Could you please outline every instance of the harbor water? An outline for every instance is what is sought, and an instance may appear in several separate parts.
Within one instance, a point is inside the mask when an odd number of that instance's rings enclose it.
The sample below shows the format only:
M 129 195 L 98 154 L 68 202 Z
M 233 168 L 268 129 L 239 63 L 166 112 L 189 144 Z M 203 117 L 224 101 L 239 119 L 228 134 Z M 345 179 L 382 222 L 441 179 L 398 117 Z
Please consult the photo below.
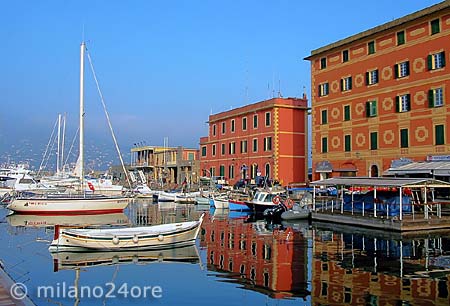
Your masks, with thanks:
M 256 215 L 225 210 L 211 210 L 207 207 L 190 204 L 158 203 L 135 201 L 121 214 L 89 216 L 53 216 L 9 215 L 7 208 L 1 207 L 0 259 L 4 271 L 27 292 L 29 299 L 37 305 L 268 305 L 450 305 L 450 232 L 441 232 L 417 235 L 368 230 L 361 228 L 300 220 L 295 222 L 276 224 L 259 219 Z M 163 224 L 198 219 L 202 213 L 206 214 L 196 246 L 157 251 L 117 252 L 50 253 L 47 248 L 54 236 L 54 224 L 89 224 L 97 226 L 129 226 Z

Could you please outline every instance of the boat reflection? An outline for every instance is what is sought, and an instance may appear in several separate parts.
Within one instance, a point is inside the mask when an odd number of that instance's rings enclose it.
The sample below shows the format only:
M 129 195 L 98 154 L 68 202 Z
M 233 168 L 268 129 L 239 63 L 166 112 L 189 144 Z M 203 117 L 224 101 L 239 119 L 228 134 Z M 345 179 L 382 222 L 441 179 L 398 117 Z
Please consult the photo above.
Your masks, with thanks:
M 239 284 L 241 288 L 262 293 L 273 298 L 282 298 L 299 297 L 304 298 L 309 295 L 307 287 L 307 242 L 302 233 L 290 227 L 282 227 L 271 229 L 264 226 L 265 222 L 248 223 L 245 219 L 239 218 L 235 219 L 219 218 L 215 214 L 204 220 L 203 229 L 202 244 L 207 250 L 207 264 L 208 270 L 219 272 L 219 276 L 224 278 L 224 281 Z
M 199 263 L 200 261 L 199 254 L 196 245 L 190 245 L 190 246 L 170 248 L 156 250 L 142 251 L 131 251 L 83 252 L 61 252 L 51 253 L 54 265 L 54 271 L 56 272 L 60 270 L 75 270 L 80 268 L 84 268 L 96 266 L 130 264 L 147 264 L 152 262 L 165 263 L 173 262 L 180 263 Z
M 314 223 L 314 234 L 312 264 L 312 305 L 324 305 L 333 304 L 337 305 L 352 304 L 379 305 L 407 305 L 411 304 L 426 305 L 450 305 L 450 262 L 449 258 L 450 250 L 450 239 L 437 235 L 431 234 L 408 236 L 387 232 L 379 232 L 346 226 L 332 227 L 328 224 Z
M 126 225 L 130 223 L 129 218 L 123 213 L 100 214 L 90 215 L 43 215 L 21 214 L 14 213 L 7 216 L 6 217 L 8 224 L 15 227 L 52 227 L 56 225 L 69 226 L 83 226 L 106 225 Z

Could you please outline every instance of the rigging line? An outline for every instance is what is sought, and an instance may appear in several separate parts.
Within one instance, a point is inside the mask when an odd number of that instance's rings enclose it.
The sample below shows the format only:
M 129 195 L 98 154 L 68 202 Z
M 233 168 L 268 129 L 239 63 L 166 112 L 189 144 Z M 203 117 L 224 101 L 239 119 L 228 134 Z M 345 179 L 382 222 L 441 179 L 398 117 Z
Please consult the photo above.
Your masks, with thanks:
M 113 130 L 108 111 L 107 111 L 102 92 L 101 91 L 95 72 L 89 51 L 88 51 L 86 47 L 86 51 L 91 70 L 93 74 L 93 77 L 95 81 L 96 85 L 103 107 L 107 120 L 113 139 L 123 170 L 130 188 L 131 190 L 131 184 L 128 173 L 125 167 L 115 135 Z
M 79 131 L 79 126 L 78 128 L 73 139 L 70 147 L 65 160 L 63 164 L 63 168 L 67 165 L 68 161 L 68 159 L 69 159 L 73 148 L 75 144 L 75 142 L 77 139 L 77 138 Z
M 43 166 L 44 161 L 48 152 L 49 147 L 54 135 L 54 134 L 58 120 L 56 120 L 51 134 L 50 138 L 48 142 L 44 153 L 42 159 L 37 175 L 39 175 Z

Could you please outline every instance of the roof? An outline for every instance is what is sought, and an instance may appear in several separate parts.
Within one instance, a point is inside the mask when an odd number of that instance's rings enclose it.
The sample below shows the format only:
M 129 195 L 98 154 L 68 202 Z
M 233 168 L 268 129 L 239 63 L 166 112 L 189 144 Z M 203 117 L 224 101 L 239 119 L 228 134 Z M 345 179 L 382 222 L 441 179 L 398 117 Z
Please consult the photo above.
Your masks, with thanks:
M 370 29 L 351 36 L 312 51 L 310 56 L 306 57 L 305 60 L 310 60 L 315 57 L 323 53 L 343 46 L 351 43 L 355 41 L 360 40 L 365 38 L 391 29 L 412 21 L 432 14 L 438 12 L 442 10 L 450 7 L 450 1 L 444 1 L 416 12 L 394 20 Z
M 438 176 L 450 176 L 450 161 L 432 161 L 428 162 L 414 162 L 394 168 L 390 168 L 383 173 L 386 175 L 397 175 L 420 174 L 428 174 Z
M 450 188 L 450 183 L 438 180 L 427 178 L 399 178 L 377 177 L 332 177 L 334 178 L 325 179 L 311 182 L 310 185 L 313 186 L 335 186 L 339 185 L 348 186 L 371 186 L 394 187 L 443 187 Z

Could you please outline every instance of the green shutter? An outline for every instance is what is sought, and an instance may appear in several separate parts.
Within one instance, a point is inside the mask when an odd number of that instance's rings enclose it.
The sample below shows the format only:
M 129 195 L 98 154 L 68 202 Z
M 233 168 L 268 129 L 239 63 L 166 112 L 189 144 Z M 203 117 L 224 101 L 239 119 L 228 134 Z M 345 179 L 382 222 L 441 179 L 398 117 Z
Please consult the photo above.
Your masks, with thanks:
M 353 89 L 352 88 L 352 77 L 349 77 L 349 90 Z
M 433 58 L 431 54 L 427 56 L 427 58 L 428 70 L 432 70 L 433 68 L 432 69 Z
M 443 52 L 445 51 L 441 52 L 442 60 L 442 67 L 445 67 L 446 62 L 445 57 L 445 52 Z
M 366 85 L 370 85 L 369 74 L 369 72 L 366 72 Z
M 340 87 L 341 91 L 343 91 L 344 85 L 344 81 L 342 78 L 340 81 Z
M 407 76 L 410 75 L 410 67 L 409 62 L 410 61 L 406 62 L 406 74 Z
M 429 107 L 432 108 L 435 106 L 434 103 L 434 90 L 429 90 L 428 93 L 428 97 Z
M 321 97 L 322 96 L 321 85 L 319 85 L 318 88 L 318 96 Z
M 443 145 L 445 143 L 444 138 L 444 125 L 436 125 L 435 128 L 435 144 L 438 145 Z
M 371 132 L 370 135 L 370 142 L 371 150 L 376 150 L 377 148 L 377 132 Z
M 366 102 L 366 117 L 370 117 L 370 102 Z
M 407 105 L 408 111 L 411 111 L 411 95 L 409 94 L 407 94 Z
M 395 100 L 396 106 L 396 112 L 400 112 L 400 107 L 399 96 L 396 96 Z
M 394 66 L 394 73 L 396 80 L 399 76 L 398 69 L 399 65 L 397 64 L 395 65 Z

